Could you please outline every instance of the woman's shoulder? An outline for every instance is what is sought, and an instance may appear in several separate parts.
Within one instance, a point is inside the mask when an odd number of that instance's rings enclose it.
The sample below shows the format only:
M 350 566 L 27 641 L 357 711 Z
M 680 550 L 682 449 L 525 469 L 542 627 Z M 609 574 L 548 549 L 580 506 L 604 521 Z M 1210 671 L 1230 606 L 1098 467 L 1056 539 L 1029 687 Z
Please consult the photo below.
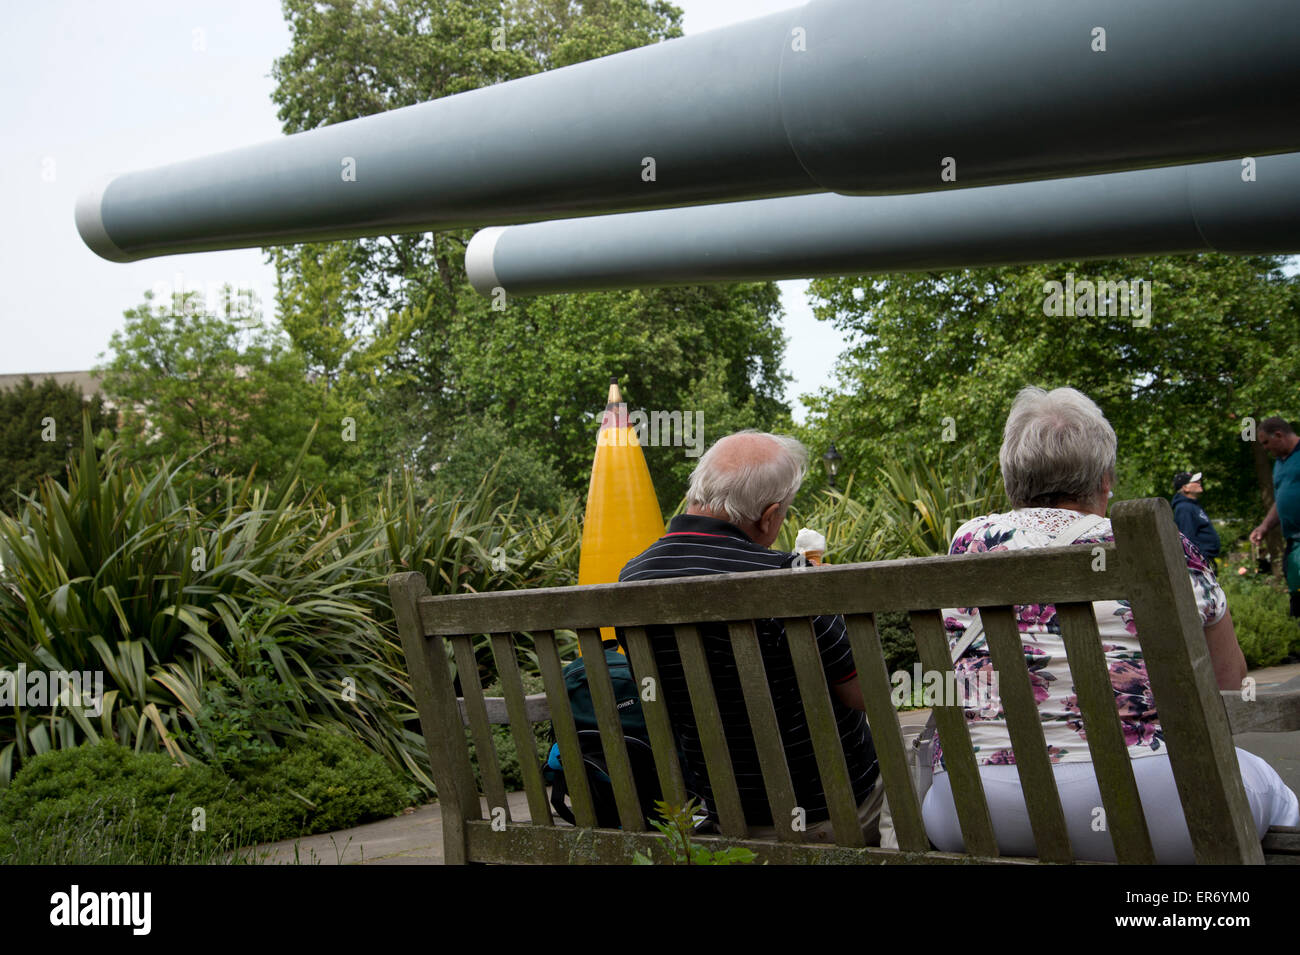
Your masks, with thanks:
M 955 533 L 949 551 L 950 555 L 985 551 L 1050 546 L 1055 542 L 1057 535 L 1079 519 L 1079 512 L 1058 508 L 1020 508 L 1008 512 L 983 515 L 967 521 Z M 1077 537 L 1077 541 L 1099 541 L 1111 539 L 1112 532 L 1109 520 L 1103 519 Z

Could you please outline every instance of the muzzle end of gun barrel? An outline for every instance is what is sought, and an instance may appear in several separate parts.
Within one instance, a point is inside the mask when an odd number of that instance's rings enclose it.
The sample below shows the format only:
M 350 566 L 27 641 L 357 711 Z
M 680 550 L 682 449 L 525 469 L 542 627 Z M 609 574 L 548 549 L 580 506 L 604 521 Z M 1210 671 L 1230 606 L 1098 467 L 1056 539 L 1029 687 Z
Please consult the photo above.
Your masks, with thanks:
M 104 226 L 102 215 L 102 206 L 104 194 L 111 180 L 105 177 L 80 193 L 76 201 L 75 214 L 76 227 L 84 243 L 96 254 L 109 261 L 120 263 L 132 262 L 135 258 L 130 256 L 116 245 L 109 236 Z

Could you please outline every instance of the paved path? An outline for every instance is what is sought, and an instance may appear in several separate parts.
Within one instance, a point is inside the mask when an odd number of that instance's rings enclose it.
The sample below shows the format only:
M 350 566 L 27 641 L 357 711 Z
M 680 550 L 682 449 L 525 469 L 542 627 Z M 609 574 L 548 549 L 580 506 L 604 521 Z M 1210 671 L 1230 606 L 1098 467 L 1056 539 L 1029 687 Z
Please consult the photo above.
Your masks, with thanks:
M 267 845 L 259 848 L 265 864 L 351 864 L 382 865 L 443 864 L 442 830 L 439 805 L 433 803 L 409 810 L 402 815 L 335 833 L 312 836 Z M 1268 761 L 1296 792 L 1300 792 L 1300 732 L 1243 734 L 1234 738 L 1236 744 Z M 1300 679 L 1300 663 L 1251 671 L 1260 689 Z M 929 709 L 899 712 L 899 719 L 905 735 L 918 734 L 928 718 Z M 525 793 L 510 793 L 508 799 L 512 818 L 525 819 L 529 817 Z

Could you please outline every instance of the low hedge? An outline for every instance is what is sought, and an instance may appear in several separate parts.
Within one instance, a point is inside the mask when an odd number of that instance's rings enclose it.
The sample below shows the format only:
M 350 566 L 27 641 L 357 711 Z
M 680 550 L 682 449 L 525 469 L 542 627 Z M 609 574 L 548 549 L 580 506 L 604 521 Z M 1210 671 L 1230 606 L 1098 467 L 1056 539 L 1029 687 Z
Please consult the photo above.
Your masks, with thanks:
M 138 753 L 109 741 L 45 753 L 30 760 L 0 795 L 0 864 L 161 864 L 223 861 L 258 843 L 335 830 L 393 815 L 412 803 L 414 795 L 383 759 L 356 740 L 315 729 L 270 758 L 240 768 L 231 777 L 204 765 L 180 766 L 163 753 Z

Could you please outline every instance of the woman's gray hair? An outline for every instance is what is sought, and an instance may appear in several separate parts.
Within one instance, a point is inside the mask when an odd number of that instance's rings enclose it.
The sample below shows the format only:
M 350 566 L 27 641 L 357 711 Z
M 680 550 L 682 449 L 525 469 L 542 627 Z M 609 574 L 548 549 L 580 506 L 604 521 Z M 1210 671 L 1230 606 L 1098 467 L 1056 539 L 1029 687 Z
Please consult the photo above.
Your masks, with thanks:
M 761 517 L 764 509 L 774 502 L 788 506 L 799 489 L 808 466 L 808 454 L 802 443 L 790 436 L 770 434 L 748 429 L 722 438 L 705 452 L 691 475 L 687 493 L 687 505 L 715 514 L 725 514 L 732 523 L 755 522 Z M 725 452 L 728 443 L 743 434 L 770 440 L 776 445 L 772 453 L 763 455 L 739 455 L 739 461 Z
M 1017 395 L 1007 419 L 1000 454 L 1000 463 L 1007 494 L 1013 507 L 1048 507 L 1087 501 L 1097 496 L 1106 481 L 1114 482 L 1117 444 L 1115 432 L 1098 407 L 1089 397 L 1072 388 L 1058 388 L 1049 392 L 1036 387 L 1025 387 Z

